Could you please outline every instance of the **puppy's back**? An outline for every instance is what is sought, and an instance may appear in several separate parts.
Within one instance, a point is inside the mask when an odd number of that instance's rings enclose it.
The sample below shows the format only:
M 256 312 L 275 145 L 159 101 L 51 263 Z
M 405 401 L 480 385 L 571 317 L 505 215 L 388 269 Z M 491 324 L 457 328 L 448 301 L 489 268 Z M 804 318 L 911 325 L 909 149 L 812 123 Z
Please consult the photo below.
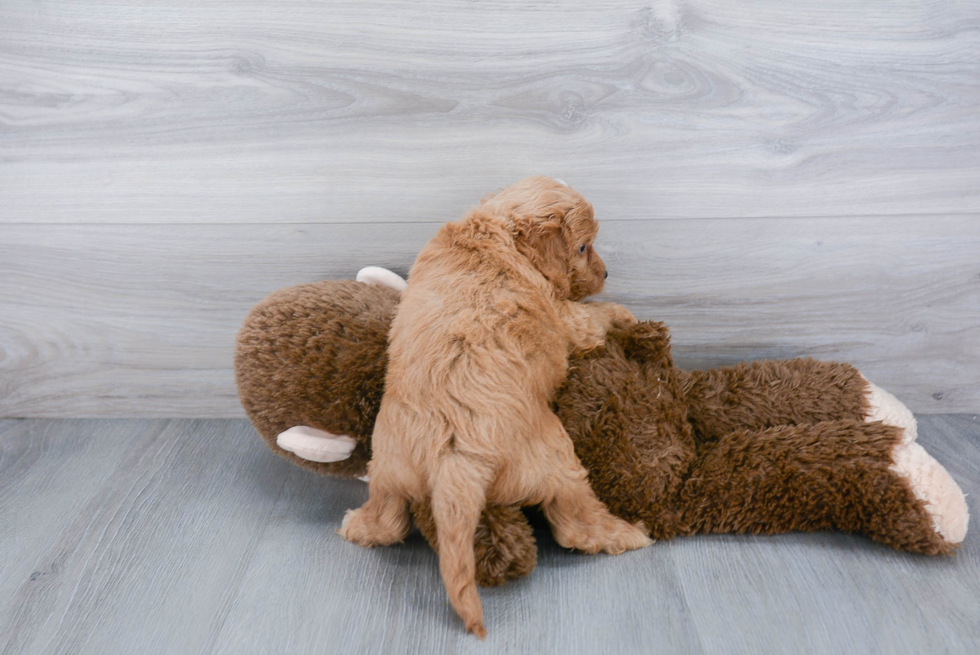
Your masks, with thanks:
M 445 225 L 418 256 L 392 325 L 389 349 L 389 375 L 386 393 L 413 406 L 441 411 L 466 409 L 474 416 L 524 415 L 547 401 L 564 376 L 568 354 L 560 332 L 560 323 L 545 290 L 536 283 L 533 269 L 520 257 L 506 231 L 481 226 L 478 230 L 462 221 Z

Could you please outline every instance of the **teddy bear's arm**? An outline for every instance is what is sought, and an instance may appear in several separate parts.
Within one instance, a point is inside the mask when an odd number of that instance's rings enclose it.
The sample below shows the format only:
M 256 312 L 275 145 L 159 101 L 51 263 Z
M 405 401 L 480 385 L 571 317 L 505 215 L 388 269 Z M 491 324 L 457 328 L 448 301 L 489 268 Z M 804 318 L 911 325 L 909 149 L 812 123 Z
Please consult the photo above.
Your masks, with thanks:
M 871 414 L 869 398 L 872 388 L 854 367 L 844 363 L 822 362 L 811 359 L 796 359 L 784 361 L 759 361 L 705 371 L 682 372 L 681 382 L 687 399 L 689 417 L 699 442 L 715 440 L 735 430 L 761 430 L 780 425 L 803 425 L 844 419 L 863 420 Z M 904 423 L 892 423 L 899 427 L 909 427 Z

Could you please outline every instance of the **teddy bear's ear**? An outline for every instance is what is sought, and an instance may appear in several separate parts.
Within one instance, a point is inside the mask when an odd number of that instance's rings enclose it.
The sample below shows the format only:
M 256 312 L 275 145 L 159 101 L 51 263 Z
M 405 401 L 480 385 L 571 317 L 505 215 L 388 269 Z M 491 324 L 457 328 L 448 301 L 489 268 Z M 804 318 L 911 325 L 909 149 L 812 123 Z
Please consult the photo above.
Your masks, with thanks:
M 407 286 L 406 280 L 399 275 L 387 269 L 375 266 L 368 266 L 360 270 L 357 274 L 356 281 L 371 285 L 382 286 L 394 289 L 398 291 L 404 291 Z
M 647 362 L 660 362 L 665 366 L 669 367 L 673 366 L 670 350 L 670 333 L 663 322 L 643 321 L 625 328 L 621 334 L 620 339 L 627 358 L 641 360 Z

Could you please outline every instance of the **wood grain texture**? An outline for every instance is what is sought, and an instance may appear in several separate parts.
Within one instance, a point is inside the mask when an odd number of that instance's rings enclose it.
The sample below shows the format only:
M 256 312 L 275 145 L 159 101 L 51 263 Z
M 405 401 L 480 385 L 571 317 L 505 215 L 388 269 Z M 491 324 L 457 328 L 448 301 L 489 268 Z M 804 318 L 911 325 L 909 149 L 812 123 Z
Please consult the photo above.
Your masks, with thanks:
M 3 3 L 0 21 L 0 223 L 260 223 L 433 221 L 458 214 L 477 197 L 528 174 L 547 173 L 569 180 L 615 219 L 978 213 L 980 203 L 980 4 L 967 1 L 816 0 L 789 5 L 771 0 L 587 0 L 564 2 L 302 2 L 154 0 L 153 1 Z
M 953 558 L 912 557 L 870 544 L 860 537 L 820 534 L 749 538 L 733 536 L 704 537 L 678 551 L 677 564 L 688 602 L 699 609 L 697 629 L 706 652 L 759 653 L 763 652 L 866 653 L 973 653 L 980 645 L 980 619 L 974 599 L 980 594 L 980 576 L 972 572 L 980 563 L 975 523 L 962 548 Z M 977 517 L 976 491 L 980 488 L 980 417 L 976 416 L 919 416 L 920 443 L 949 470 L 966 494 L 971 516 Z
M 569 180 L 591 199 L 605 224 L 606 254 L 615 268 L 610 296 L 673 326 L 681 364 L 711 366 L 746 359 L 805 355 L 853 361 L 921 413 L 980 410 L 980 369 L 977 264 L 980 168 L 980 3 L 957 1 L 816 0 L 791 6 L 771 0 L 600 0 L 560 2 L 371 2 L 112 0 L 102 2 L 4 3 L 0 8 L 0 416 L 240 416 L 230 371 L 232 338 L 250 305 L 277 287 L 319 279 L 349 277 L 366 263 L 405 269 L 437 224 L 458 217 L 484 193 L 528 174 L 548 173 Z
M 542 525 L 538 528 L 539 566 L 528 579 L 483 593 L 489 636 L 485 644 L 466 634 L 449 607 L 438 574 L 437 559 L 417 533 L 395 548 L 363 549 L 343 541 L 335 533 L 345 511 L 367 498 L 363 483 L 318 477 L 271 455 L 246 421 L 0 420 L 0 510 L 5 518 L 0 536 L 0 653 L 166 653 L 481 652 L 591 653 L 602 652 L 727 653 L 973 653 L 980 647 L 980 542 L 972 532 L 954 557 L 931 558 L 894 552 L 864 538 L 835 533 L 680 538 L 621 556 L 583 556 L 558 548 Z M 980 417 L 973 415 L 920 417 L 920 441 L 962 485 L 973 517 L 980 514 Z
M 0 235 L 0 416 L 220 416 L 241 416 L 231 370 L 234 335 L 253 303 L 279 287 L 317 280 L 351 278 L 361 265 L 380 264 L 404 272 L 438 224 L 163 226 L 147 225 L 42 226 L 6 225 Z M 769 220 L 603 221 L 597 245 L 610 270 L 607 296 L 630 306 L 639 317 L 666 321 L 672 327 L 678 363 L 688 368 L 717 366 L 743 360 L 805 356 L 853 362 L 880 386 L 890 389 L 917 412 L 980 411 L 980 217 L 928 217 Z
M 12 580 L 20 585 L 0 600 L 0 632 L 10 652 L 80 653 L 85 652 L 196 652 L 204 649 L 223 622 L 229 600 L 235 596 L 258 536 L 269 526 L 269 514 L 282 484 L 285 465 L 273 460 L 254 468 L 256 449 L 242 446 L 243 437 L 253 435 L 243 423 L 211 422 L 126 421 L 106 424 L 80 424 L 98 431 L 98 447 L 114 449 L 116 458 L 99 466 L 112 472 L 104 481 L 89 467 L 76 476 L 98 493 L 74 499 L 76 510 L 65 514 L 57 530 L 41 525 L 21 526 L 14 539 L 32 538 L 38 547 L 31 554 L 35 563 Z M 33 489 L 15 483 L 3 496 L 5 505 L 18 512 L 48 511 L 48 505 L 61 504 L 59 495 L 47 488 Z M 58 432 L 48 460 L 70 466 L 75 441 L 87 431 L 77 422 L 41 423 L 43 430 Z M 36 476 L 51 475 L 54 464 L 37 463 L 29 470 Z M 38 444 L 27 443 L 22 446 L 28 453 L 38 450 Z M 128 439 L 111 438 L 121 431 L 131 433 Z
M 57 553 L 49 561 L 38 561 L 39 553 L 50 548 L 55 536 L 77 517 L 79 513 L 103 487 L 141 433 L 152 432 L 157 426 L 119 422 L 104 425 L 95 435 L 91 423 L 72 421 L 55 424 L 35 421 L 5 421 L 0 426 L 0 553 L 0 599 L 9 598 L 25 579 L 37 582 L 41 577 L 59 574 L 64 564 L 65 553 Z M 38 505 L 28 499 L 39 494 L 49 501 Z

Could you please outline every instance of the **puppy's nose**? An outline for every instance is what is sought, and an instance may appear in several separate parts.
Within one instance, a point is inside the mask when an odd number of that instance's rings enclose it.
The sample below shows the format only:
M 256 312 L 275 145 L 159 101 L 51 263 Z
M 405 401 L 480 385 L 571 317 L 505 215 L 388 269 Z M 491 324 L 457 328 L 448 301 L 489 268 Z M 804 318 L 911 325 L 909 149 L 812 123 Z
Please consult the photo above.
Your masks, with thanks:
M 604 279 L 608 278 L 608 271 L 607 269 L 604 273 Z

